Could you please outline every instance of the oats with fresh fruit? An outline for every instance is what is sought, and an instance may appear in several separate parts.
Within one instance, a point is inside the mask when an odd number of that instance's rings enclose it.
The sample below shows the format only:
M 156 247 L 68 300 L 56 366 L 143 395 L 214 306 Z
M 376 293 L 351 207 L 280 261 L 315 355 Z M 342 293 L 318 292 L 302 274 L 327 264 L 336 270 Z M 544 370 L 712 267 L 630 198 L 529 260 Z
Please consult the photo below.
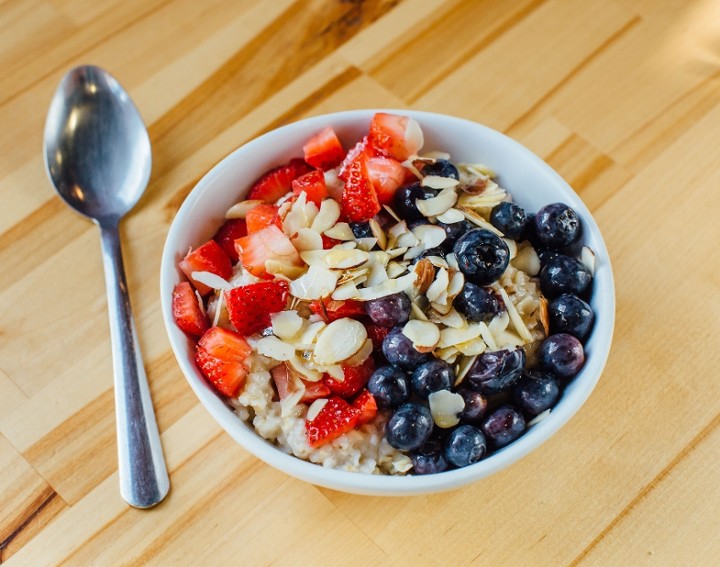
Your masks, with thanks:
M 453 163 L 450 156 L 439 151 L 424 152 L 421 124 L 406 116 L 376 113 L 368 127 L 368 134 L 347 151 L 331 127 L 324 128 L 297 150 L 304 154 L 264 174 L 252 184 L 245 200 L 232 205 L 213 239 L 189 251 L 178 266 L 188 278 L 173 289 L 172 308 L 177 325 L 196 341 L 195 363 L 207 380 L 260 436 L 299 458 L 337 469 L 393 475 L 436 473 L 473 464 L 514 441 L 549 413 L 586 360 L 583 345 L 592 331 L 594 314 L 588 302 L 593 288 L 594 254 L 580 243 L 581 225 L 577 214 L 566 204 L 552 203 L 529 216 L 496 181 L 492 169 L 479 163 Z

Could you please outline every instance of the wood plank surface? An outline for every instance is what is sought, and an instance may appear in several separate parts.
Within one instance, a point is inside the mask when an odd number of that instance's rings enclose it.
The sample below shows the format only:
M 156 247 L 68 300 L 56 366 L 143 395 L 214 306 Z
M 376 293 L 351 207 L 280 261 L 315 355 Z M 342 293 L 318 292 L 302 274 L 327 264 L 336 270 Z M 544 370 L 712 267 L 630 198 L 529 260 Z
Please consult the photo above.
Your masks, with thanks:
M 0 563 L 11 565 L 669 565 L 716 565 L 720 551 L 720 347 L 720 190 L 720 4 L 715 0 L 520 0 L 248 0 L 91 2 L 87 0 L 3 0 L 0 4 L 0 326 Z M 583 409 L 543 447 L 501 473 L 455 492 L 411 498 L 371 498 L 330 491 L 295 480 L 253 458 L 222 432 L 189 389 L 170 350 L 160 314 L 159 263 L 165 236 L 178 206 L 205 172 L 232 150 L 262 132 L 300 118 L 338 110 L 368 107 L 414 108 L 458 115 L 502 130 L 528 146 L 564 176 L 587 203 L 603 231 L 613 263 L 617 295 L 617 317 L 613 347 L 601 381 Z M 128 283 L 173 489 L 165 502 L 148 512 L 131 509 L 119 498 L 109 333 L 97 229 L 64 207 L 52 190 L 42 167 L 42 131 L 49 102 L 63 73 L 84 62 L 110 69 L 135 100 L 147 124 L 153 147 L 153 173 L 147 193 L 121 227 Z

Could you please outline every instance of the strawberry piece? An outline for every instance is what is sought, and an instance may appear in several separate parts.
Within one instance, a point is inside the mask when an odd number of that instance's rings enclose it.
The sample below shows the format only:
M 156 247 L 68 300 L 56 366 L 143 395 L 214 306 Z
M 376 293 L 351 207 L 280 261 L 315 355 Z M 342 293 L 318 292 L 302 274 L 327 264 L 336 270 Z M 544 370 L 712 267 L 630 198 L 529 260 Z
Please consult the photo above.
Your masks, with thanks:
M 381 209 L 376 192 L 370 180 L 367 165 L 367 160 L 366 156 L 361 156 L 351 163 L 346 172 L 345 187 L 342 194 L 341 205 L 341 213 L 343 218 L 350 222 L 364 222 L 375 216 Z
M 282 363 L 271 370 L 271 374 L 277 388 L 279 397 L 282 400 L 291 394 L 295 393 L 301 385 L 304 389 L 304 393 L 300 399 L 300 403 L 308 403 L 320 398 L 325 398 L 331 394 L 330 388 L 321 381 L 317 382 L 311 382 L 303 379 L 300 373 L 286 363 Z
M 234 288 L 225 292 L 225 297 L 230 321 L 241 335 L 247 336 L 270 326 L 271 322 L 271 315 L 285 308 L 289 294 L 288 283 L 282 279 L 273 281 L 261 282 Z
M 305 161 L 312 166 L 322 170 L 326 170 L 334 168 L 342 161 L 345 154 L 344 150 L 335 132 L 331 127 L 327 127 L 311 138 L 306 143 L 303 147 Z
M 291 185 L 293 180 L 313 169 L 303 160 L 299 158 L 295 158 L 286 164 L 272 169 L 255 181 L 248 194 L 248 199 L 255 199 L 264 201 L 267 203 L 272 204 L 282 197 L 292 189 Z
M 306 436 L 308 444 L 312 447 L 316 447 L 323 444 L 331 441 L 352 430 L 356 425 L 360 416 L 360 411 L 349 404 L 343 398 L 336 396 L 332 396 L 327 402 L 317 415 L 313 421 L 306 421 Z
M 323 245 L 323 249 L 330 249 L 332 248 L 336 245 L 342 243 L 342 241 L 340 240 L 329 237 L 324 234 L 321 234 L 322 241 Z
M 363 302 L 355 300 L 335 300 L 324 298 L 313 300 L 309 303 L 309 307 L 312 313 L 316 314 L 321 316 L 325 322 L 329 323 L 337 319 L 346 317 L 355 318 L 366 314 Z
M 246 219 L 247 234 L 255 233 L 269 226 L 275 225 L 282 229 L 282 222 L 278 214 L 279 207 L 265 203 L 257 205 L 247 212 Z
M 212 326 L 199 340 L 196 351 L 195 360 L 198 367 L 211 384 L 221 393 L 230 397 L 236 397 L 244 384 L 248 370 L 245 363 L 252 349 L 240 335 L 230 330 Z
M 338 173 L 338 177 L 343 180 L 347 180 L 348 169 L 352 163 L 363 157 L 368 158 L 375 156 L 376 154 L 370 143 L 368 136 L 366 136 L 358 142 L 357 142 L 355 146 L 350 149 L 342 162 Z
M 382 345 L 385 338 L 388 334 L 392 328 L 387 327 L 383 327 L 372 323 L 366 323 L 365 325 L 368 336 L 372 341 L 374 349 L 379 352 L 382 350 Z
M 397 189 L 407 181 L 409 171 L 397 161 L 391 158 L 379 157 L 368 158 L 367 167 L 369 176 L 377 195 L 378 200 L 383 206 L 391 203 Z
M 330 389 L 332 393 L 347 399 L 353 396 L 365 387 L 370 377 L 374 371 L 375 367 L 372 357 L 368 357 L 365 362 L 357 366 L 351 367 L 343 364 L 342 367 L 344 374 L 344 380 L 340 381 L 326 373 L 323 378 L 323 383 Z
M 265 265 L 266 260 L 272 259 L 292 265 L 298 266 L 302 265 L 302 261 L 297 251 L 288 237 L 276 225 L 272 225 L 263 229 L 236 240 L 236 246 L 242 265 L 253 275 L 260 277 L 266 274 Z
M 313 202 L 319 207 L 323 199 L 327 197 L 328 195 L 324 174 L 320 170 L 315 170 L 304 175 L 292 181 L 292 189 L 294 194 L 299 196 L 303 191 L 306 193 L 308 202 Z
M 235 248 L 234 241 L 239 238 L 246 236 L 248 231 L 247 230 L 246 221 L 243 219 L 227 219 L 212 238 L 221 246 L 233 263 L 237 262 L 239 258 Z
M 405 116 L 383 113 L 376 113 L 371 121 L 369 133 L 370 144 L 382 155 L 401 161 L 406 160 L 410 155 L 417 154 L 423 144 L 423 135 L 419 125 L 414 119 Z
M 189 251 L 185 257 L 178 265 L 201 295 L 205 295 L 211 291 L 211 288 L 199 282 L 195 281 L 192 277 L 192 272 L 200 272 L 204 271 L 213 273 L 227 280 L 232 276 L 233 272 L 231 260 L 225 252 L 216 241 L 210 240 L 194 250 Z
M 365 388 L 355 399 L 352 404 L 353 407 L 359 410 L 360 414 L 356 428 L 372 421 L 376 418 L 378 411 L 378 407 L 374 396 Z
M 193 336 L 201 336 L 209 327 L 209 321 L 207 315 L 202 309 L 194 290 L 189 282 L 180 282 L 175 286 L 172 296 L 172 312 L 177 325 L 185 332 Z

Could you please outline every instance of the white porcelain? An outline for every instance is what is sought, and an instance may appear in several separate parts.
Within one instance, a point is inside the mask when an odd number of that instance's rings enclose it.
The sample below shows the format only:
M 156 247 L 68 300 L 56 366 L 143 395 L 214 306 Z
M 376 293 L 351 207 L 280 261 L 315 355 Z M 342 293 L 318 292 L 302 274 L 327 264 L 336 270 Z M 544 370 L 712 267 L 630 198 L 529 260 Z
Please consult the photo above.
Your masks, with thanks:
M 516 141 L 492 129 L 464 119 L 431 113 L 405 110 L 382 110 L 412 116 L 420 123 L 425 136 L 424 151 L 440 150 L 449 152 L 455 162 L 483 162 L 496 172 L 498 181 L 521 206 L 532 212 L 549 203 L 563 201 L 575 209 L 584 224 L 584 242 L 597 254 L 592 304 L 596 318 L 592 334 L 586 345 L 586 365 L 566 389 L 560 401 L 549 416 L 534 426 L 515 442 L 475 465 L 434 475 L 397 477 L 336 471 L 287 455 L 260 437 L 231 410 L 206 382 L 193 363 L 194 345 L 174 323 L 171 308 L 172 287 L 184 278 L 176 265 L 191 246 L 195 247 L 210 238 L 222 222 L 227 208 L 242 198 L 253 180 L 270 168 L 302 155 L 302 144 L 324 126 L 332 125 L 347 149 L 365 134 L 375 110 L 356 110 L 314 117 L 279 128 L 252 140 L 229 155 L 203 177 L 181 206 L 169 230 L 161 262 L 161 299 L 164 321 L 172 348 L 184 375 L 201 402 L 228 434 L 252 454 L 285 473 L 314 484 L 346 492 L 373 495 L 407 495 L 429 493 L 458 488 L 487 476 L 517 461 L 538 447 L 562 427 L 579 410 L 596 385 L 608 357 L 614 325 L 615 305 L 613 277 L 607 250 L 597 225 L 585 205 L 565 181 L 541 159 Z

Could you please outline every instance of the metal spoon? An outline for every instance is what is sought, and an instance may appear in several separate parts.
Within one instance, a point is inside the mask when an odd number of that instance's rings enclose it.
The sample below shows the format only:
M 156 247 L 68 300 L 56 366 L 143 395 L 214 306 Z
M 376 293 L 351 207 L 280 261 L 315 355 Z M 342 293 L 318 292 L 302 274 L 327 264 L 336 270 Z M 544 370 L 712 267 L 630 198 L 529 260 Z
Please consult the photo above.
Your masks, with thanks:
M 61 82 L 52 100 L 44 129 L 44 154 L 46 171 L 58 194 L 71 208 L 94 221 L 100 228 L 109 313 L 113 358 L 120 486 L 121 496 L 133 507 L 148 508 L 162 501 L 169 489 L 169 480 L 131 311 L 122 259 L 118 228 L 120 219 L 131 210 L 145 190 L 151 172 L 151 149 L 148 134 L 141 117 L 127 94 L 113 77 L 99 67 L 83 66 L 69 71 Z

